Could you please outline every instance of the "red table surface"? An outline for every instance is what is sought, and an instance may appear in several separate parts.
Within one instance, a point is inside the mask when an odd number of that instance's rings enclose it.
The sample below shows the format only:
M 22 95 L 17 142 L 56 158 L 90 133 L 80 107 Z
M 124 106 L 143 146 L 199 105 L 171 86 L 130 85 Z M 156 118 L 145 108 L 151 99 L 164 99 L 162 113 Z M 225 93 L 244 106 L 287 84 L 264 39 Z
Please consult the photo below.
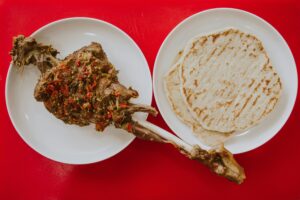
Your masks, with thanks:
M 147 60 L 152 71 L 156 54 L 160 46 L 167 35 L 180 21 L 193 14 L 213 7 L 232 7 L 247 10 L 263 18 L 273 25 L 283 36 L 289 44 L 297 63 L 300 61 L 300 4 L 296 0 L 272 1 L 261 0 L 257 1 L 240 1 L 236 0 L 222 1 L 167 1 L 144 2 L 140 1 L 120 2 L 107 1 L 103 2 L 86 0 L 77 2 L 69 0 L 52 1 L 46 3 L 35 1 L 18 1 L 0 0 L 0 20 L 1 24 L 0 39 L 1 48 L 0 53 L 1 62 L 0 77 L 0 176 L 0 199 L 170 199 L 272 199 L 300 199 L 300 145 L 299 96 L 291 116 L 281 131 L 270 141 L 261 147 L 249 152 L 237 155 L 237 159 L 246 170 L 247 180 L 241 185 L 237 185 L 213 174 L 199 163 L 186 158 L 169 145 L 147 142 L 136 139 L 132 144 L 116 156 L 102 162 L 88 165 L 71 165 L 59 163 L 48 159 L 40 155 L 23 142 L 14 128 L 9 118 L 5 104 L 5 81 L 10 59 L 8 53 L 11 48 L 12 37 L 20 33 L 28 35 L 47 23 L 67 17 L 84 16 L 96 18 L 107 21 L 119 27 L 131 36 L 141 48 Z M 150 121 L 170 131 L 161 116 L 155 117 L 148 117 Z

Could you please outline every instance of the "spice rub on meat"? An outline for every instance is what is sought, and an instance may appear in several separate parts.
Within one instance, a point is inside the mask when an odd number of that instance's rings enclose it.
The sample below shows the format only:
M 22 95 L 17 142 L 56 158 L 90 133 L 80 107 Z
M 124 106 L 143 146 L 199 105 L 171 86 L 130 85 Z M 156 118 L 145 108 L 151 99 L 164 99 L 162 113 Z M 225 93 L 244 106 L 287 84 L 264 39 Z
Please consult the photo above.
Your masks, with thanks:
M 110 63 L 103 49 L 100 44 L 94 42 L 74 52 L 62 60 L 55 58 L 58 52 L 50 46 L 38 43 L 32 38 L 26 38 L 23 36 L 19 36 L 14 39 L 14 47 L 11 52 L 14 64 L 20 67 L 30 64 L 34 64 L 38 66 L 42 74 L 35 88 L 34 95 L 35 99 L 44 103 L 45 107 L 58 118 L 69 124 L 76 124 L 80 126 L 88 125 L 94 122 L 98 131 L 104 130 L 109 124 L 113 124 L 117 127 L 131 131 L 133 124 L 131 115 L 135 112 L 147 112 L 156 116 L 157 112 L 153 107 L 142 105 L 136 105 L 129 102 L 130 99 L 138 97 L 138 92 L 131 88 L 127 88 L 118 82 L 117 71 L 114 66 Z
M 183 154 L 189 158 L 199 161 L 208 167 L 214 173 L 240 184 L 245 178 L 244 170 L 235 160 L 231 153 L 224 148 L 215 149 L 207 151 L 202 149 L 198 145 L 192 146 L 183 141 L 178 142 L 179 139 L 174 140 L 174 136 L 170 137 L 156 132 L 144 125 L 136 121 L 132 118 L 132 114 L 136 112 L 145 112 L 153 115 L 157 115 L 156 109 L 150 106 L 133 104 L 129 99 L 138 97 L 138 92 L 130 87 L 128 88 L 119 83 L 117 75 L 117 71 L 108 59 L 100 44 L 93 43 L 78 50 L 68 56 L 62 60 L 56 58 L 58 51 L 49 45 L 38 43 L 34 38 L 21 36 L 14 37 L 13 48 L 10 53 L 15 67 L 22 68 L 26 65 L 32 64 L 37 66 L 41 73 L 40 77 L 34 91 L 34 96 L 37 101 L 43 102 L 48 111 L 66 123 L 84 126 L 92 123 L 96 125 L 96 130 L 101 131 L 111 124 L 118 128 L 124 129 L 141 139 L 171 144 Z

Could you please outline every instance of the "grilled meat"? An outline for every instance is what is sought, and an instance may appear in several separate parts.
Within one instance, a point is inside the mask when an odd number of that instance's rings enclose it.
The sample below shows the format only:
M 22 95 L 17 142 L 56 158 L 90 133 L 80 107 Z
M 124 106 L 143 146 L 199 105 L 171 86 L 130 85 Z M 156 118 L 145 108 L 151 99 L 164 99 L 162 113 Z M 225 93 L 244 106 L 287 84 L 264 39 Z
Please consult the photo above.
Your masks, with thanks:
M 13 44 L 13 48 L 10 53 L 15 66 L 21 68 L 30 64 L 36 65 L 41 72 L 41 75 L 35 88 L 34 95 L 35 99 L 44 103 L 47 110 L 63 121 L 68 124 L 76 124 L 80 126 L 85 126 L 94 123 L 97 131 L 103 131 L 108 125 L 113 124 L 115 127 L 124 129 L 141 139 L 172 144 L 182 153 L 188 157 L 202 162 L 214 172 L 240 184 L 245 178 L 244 171 L 234 159 L 231 153 L 222 147 L 218 150 L 206 151 L 197 146 L 192 147 L 174 136 L 163 136 L 139 123 L 132 119 L 132 114 L 136 112 L 145 112 L 156 116 L 157 112 L 155 108 L 144 105 L 138 105 L 130 103 L 130 98 L 138 98 L 138 92 L 130 87 L 127 88 L 118 82 L 117 71 L 108 59 L 100 44 L 94 42 L 74 52 L 62 60 L 56 58 L 58 51 L 49 45 L 38 43 L 33 38 L 20 36 L 14 38 Z
M 33 38 L 27 38 L 20 36 L 14 40 L 14 47 L 11 53 L 13 57 L 13 62 L 20 67 L 30 64 L 34 64 L 38 66 L 42 74 L 35 88 L 34 96 L 37 101 L 43 102 L 48 111 L 52 113 L 58 118 L 69 124 L 76 124 L 80 126 L 84 126 L 94 122 L 96 129 L 100 131 L 104 130 L 108 125 L 113 123 L 117 128 L 130 128 L 132 120 L 131 114 L 135 112 L 147 112 L 153 115 L 157 115 L 157 111 L 152 107 L 141 105 L 136 105 L 129 103 L 129 99 L 138 97 L 138 92 L 131 88 L 127 88 L 118 82 L 117 71 L 108 59 L 100 44 L 93 43 L 80 49 L 62 60 L 59 60 L 55 57 L 58 52 L 50 46 L 37 43 Z

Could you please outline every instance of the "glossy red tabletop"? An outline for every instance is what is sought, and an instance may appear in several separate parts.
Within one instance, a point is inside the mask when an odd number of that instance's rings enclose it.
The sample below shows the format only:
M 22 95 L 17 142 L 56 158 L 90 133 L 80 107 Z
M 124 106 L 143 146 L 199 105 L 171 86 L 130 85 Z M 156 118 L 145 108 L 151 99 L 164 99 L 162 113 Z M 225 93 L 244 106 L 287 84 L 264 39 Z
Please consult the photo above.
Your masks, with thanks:
M 67 165 L 50 160 L 40 155 L 23 142 L 14 128 L 8 115 L 5 103 L 5 82 L 10 60 L 8 53 L 11 48 L 12 37 L 18 34 L 30 35 L 34 31 L 48 23 L 62 18 L 80 16 L 92 17 L 107 21 L 119 27 L 131 36 L 143 51 L 152 71 L 156 54 L 165 37 L 180 21 L 193 14 L 210 8 L 221 7 L 231 7 L 243 9 L 261 17 L 270 23 L 281 33 L 288 43 L 298 64 L 300 60 L 300 3 L 295 0 L 273 1 L 269 0 L 243 1 L 236 0 L 190 1 L 159 1 L 145 2 L 139 1 L 117 2 L 112 0 L 103 2 L 94 0 L 77 1 L 65 0 L 44 2 L 30 0 L 24 1 L 0 0 L 0 23 L 1 27 L 0 36 L 0 132 L 0 199 L 26 199 L 34 200 L 47 199 L 51 200 L 64 199 L 190 199 L 300 199 L 300 116 L 299 97 L 289 120 L 280 132 L 271 140 L 259 148 L 236 156 L 236 159 L 245 167 L 247 178 L 242 185 L 237 185 L 213 174 L 205 167 L 197 162 L 186 158 L 169 145 L 147 142 L 136 139 L 130 146 L 115 156 L 102 162 L 88 165 Z M 155 117 L 148 117 L 150 121 L 170 131 L 161 116 Z

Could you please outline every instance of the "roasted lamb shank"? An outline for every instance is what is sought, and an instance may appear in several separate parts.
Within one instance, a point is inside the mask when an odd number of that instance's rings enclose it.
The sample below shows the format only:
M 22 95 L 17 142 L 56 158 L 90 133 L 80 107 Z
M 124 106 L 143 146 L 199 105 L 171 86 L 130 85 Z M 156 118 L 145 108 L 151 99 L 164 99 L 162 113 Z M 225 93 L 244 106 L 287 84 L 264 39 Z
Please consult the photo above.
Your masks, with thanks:
M 13 48 L 10 53 L 12 57 L 13 63 L 16 67 L 21 68 L 30 64 L 36 65 L 41 72 L 41 75 L 35 88 L 34 95 L 35 99 L 44 103 L 47 110 L 63 121 L 68 124 L 76 124 L 80 126 L 85 126 L 91 123 L 95 124 L 96 130 L 103 131 L 108 125 L 113 124 L 115 127 L 124 129 L 141 139 L 166 143 L 170 143 L 173 145 L 189 158 L 198 160 L 207 166 L 214 172 L 240 184 L 245 178 L 244 170 L 235 160 L 230 152 L 223 147 L 208 151 L 202 149 L 198 146 L 191 146 L 173 135 L 168 133 L 161 129 L 146 122 L 137 122 L 132 118 L 132 114 L 136 112 L 146 112 L 156 116 L 157 112 L 155 108 L 144 105 L 138 105 L 130 103 L 130 99 L 138 97 L 138 92 L 130 87 L 128 88 L 119 83 L 117 75 L 118 72 L 110 62 L 100 44 L 94 42 L 74 52 L 61 61 L 56 56 L 59 52 L 49 45 L 40 44 L 33 38 L 20 35 L 13 40 Z

